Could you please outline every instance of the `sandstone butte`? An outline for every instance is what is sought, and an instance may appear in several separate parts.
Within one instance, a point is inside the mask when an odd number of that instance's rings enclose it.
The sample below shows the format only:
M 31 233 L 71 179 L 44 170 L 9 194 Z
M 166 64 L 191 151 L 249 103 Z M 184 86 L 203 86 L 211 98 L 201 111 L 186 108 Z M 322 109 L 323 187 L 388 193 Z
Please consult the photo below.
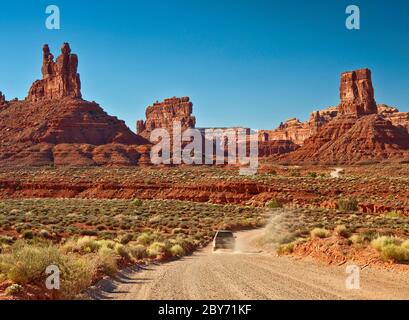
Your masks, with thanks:
M 55 60 L 46 44 L 43 49 L 42 79 L 34 82 L 25 100 L 6 101 L 4 95 L 0 93 L 0 166 L 24 166 L 65 165 L 73 166 L 114 165 L 127 166 L 137 164 L 145 150 L 148 141 L 132 132 L 123 122 L 105 113 L 101 107 L 95 102 L 89 102 L 82 99 L 80 77 L 77 72 L 78 62 L 78 57 L 72 53 L 68 43 L 64 43 L 61 49 L 61 53 Z
M 370 70 L 365 69 L 343 73 L 341 77 L 340 97 L 341 101 L 337 109 L 337 114 L 303 142 L 303 146 L 290 154 L 280 157 L 280 161 L 291 163 L 325 163 L 332 164 L 341 163 L 345 164 L 389 160 L 409 161 L 409 137 L 407 120 L 408 114 L 399 113 L 396 109 L 383 106 L 377 106 L 374 95 Z

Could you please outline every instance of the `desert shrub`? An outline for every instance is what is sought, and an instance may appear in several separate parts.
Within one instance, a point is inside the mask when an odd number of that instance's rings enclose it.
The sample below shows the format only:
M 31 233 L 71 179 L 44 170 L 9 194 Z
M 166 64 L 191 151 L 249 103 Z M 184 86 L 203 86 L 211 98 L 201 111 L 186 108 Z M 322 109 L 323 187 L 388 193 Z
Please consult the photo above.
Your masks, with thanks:
M 101 268 L 106 275 L 113 276 L 118 272 L 118 268 L 116 259 L 115 255 L 115 251 L 106 247 L 103 247 L 99 249 L 98 253 L 98 257 L 97 264 L 98 262 L 98 267 Z
M 80 233 L 80 235 L 85 236 L 98 236 L 98 231 L 96 230 L 82 230 L 78 233 Z
M 331 235 L 330 231 L 327 230 L 322 228 L 314 228 L 310 233 L 311 237 L 314 238 L 326 238 L 330 236 Z
M 342 237 L 346 238 L 350 235 L 349 234 L 348 230 L 345 225 L 338 225 L 334 230 L 336 234 Z
M 99 250 L 101 246 L 96 239 L 88 236 L 87 236 L 79 238 L 76 242 L 75 249 L 75 251 L 82 253 L 88 253 L 95 252 Z
M 104 240 L 100 240 L 96 241 L 96 245 L 98 249 L 104 247 L 111 249 L 115 249 L 115 246 L 118 244 L 114 241 L 112 240 L 102 239 Z
M 300 239 L 302 238 L 298 239 L 289 243 L 280 245 L 277 249 L 277 254 L 280 255 L 285 255 L 292 254 L 297 245 L 298 245 L 306 241 L 305 239 Z
M 183 247 L 177 243 L 170 248 L 170 252 L 173 257 L 181 257 L 185 255 L 185 251 Z
M 27 231 L 24 231 L 22 235 L 24 239 L 32 239 L 34 238 L 34 234 L 33 231 L 29 230 L 25 230 Z
M 139 243 L 143 245 L 148 245 L 155 241 L 157 237 L 156 235 L 150 232 L 143 232 L 142 234 L 138 236 L 137 241 Z
M 45 271 L 47 267 L 54 264 L 58 265 L 62 260 L 62 256 L 56 247 L 49 246 L 47 247 L 39 247 L 20 242 L 19 242 L 11 247 L 10 253 L 0 255 L 0 273 L 6 274 L 8 279 L 18 284 L 24 285 L 25 284 L 34 282 L 43 279 L 45 275 Z
M 295 247 L 295 243 L 293 242 L 291 243 L 283 244 L 278 247 L 277 250 L 277 254 L 280 255 L 287 255 L 293 253 Z
M 396 211 L 391 211 L 386 213 L 385 213 L 381 216 L 388 218 L 400 218 L 405 216 L 400 212 Z
M 311 172 L 307 175 L 312 178 L 317 178 L 317 176 L 318 176 L 316 172 Z
M 352 198 L 348 199 L 342 199 L 338 200 L 338 208 L 342 211 L 357 211 L 358 209 L 358 202 L 356 199 Z
M 123 258 L 129 260 L 131 260 L 131 256 L 130 252 L 126 246 L 122 244 L 116 244 L 115 249 L 114 249 L 116 253 L 117 254 Z
M 127 244 L 131 241 L 133 240 L 133 235 L 129 233 L 128 233 L 124 235 L 119 238 L 119 242 L 122 244 Z
M 61 275 L 61 290 L 65 298 L 74 298 L 80 293 L 89 287 L 92 283 L 92 281 L 97 270 L 97 263 L 95 259 L 91 259 L 88 257 L 81 257 L 74 255 L 65 256 L 63 262 L 60 267 Z
M 23 291 L 23 287 L 21 285 L 17 284 L 13 284 L 6 288 L 5 293 L 8 296 L 10 296 L 18 294 L 22 292 Z
M 364 242 L 365 241 L 362 236 L 358 234 L 355 234 L 350 237 L 349 238 L 350 243 L 353 244 L 360 244 Z
M 157 258 L 157 257 L 165 254 L 166 252 L 166 244 L 162 242 L 156 242 L 153 242 L 146 250 L 149 257 L 153 258 Z
M 134 199 L 132 203 L 134 206 L 139 207 L 143 205 L 143 201 L 139 199 Z
M 379 251 L 382 251 L 384 247 L 391 245 L 398 245 L 400 244 L 400 240 L 399 239 L 395 237 L 385 236 L 381 236 L 376 239 L 372 240 L 371 245 L 374 248 Z
M 131 245 L 129 250 L 130 250 L 131 255 L 134 259 L 139 260 L 146 258 L 147 254 L 146 249 L 146 247 L 142 245 Z
M 50 233 L 46 230 L 41 230 L 38 234 L 40 237 L 48 239 L 49 237 L 50 239 Z
M 275 199 L 272 199 L 266 203 L 266 207 L 271 209 L 282 208 L 283 206 L 283 205 L 279 200 Z
M 395 262 L 402 262 L 409 261 L 409 250 L 398 245 L 394 244 L 389 244 L 383 247 L 382 248 L 380 254 L 381 258 L 386 261 L 390 261 L 391 260 Z

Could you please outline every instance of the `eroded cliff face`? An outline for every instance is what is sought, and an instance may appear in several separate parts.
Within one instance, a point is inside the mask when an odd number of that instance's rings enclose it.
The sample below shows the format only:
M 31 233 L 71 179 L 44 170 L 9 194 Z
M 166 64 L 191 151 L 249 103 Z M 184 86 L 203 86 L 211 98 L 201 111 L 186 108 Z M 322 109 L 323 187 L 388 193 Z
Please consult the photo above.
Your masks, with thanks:
M 368 69 L 361 69 L 356 71 L 346 72 L 341 75 L 340 98 L 341 102 L 338 108 L 340 114 L 351 114 L 360 115 L 377 114 L 377 105 L 374 96 L 374 89 L 372 83 L 371 71 Z
M 290 119 L 285 122 L 280 124 L 279 128 L 272 130 L 260 130 L 259 135 L 261 141 L 275 141 L 288 140 L 295 144 L 299 146 L 303 145 L 305 140 L 317 133 L 320 128 L 334 118 L 335 118 L 338 113 L 338 107 L 330 107 L 324 110 L 316 111 L 312 112 L 309 120 L 302 123 L 299 119 L 295 118 Z
M 395 126 L 402 127 L 406 129 L 409 133 L 409 112 L 400 112 L 397 108 L 388 106 L 383 104 L 379 105 L 378 106 L 378 114 L 382 115 L 385 119 L 389 120 Z
M 146 121 L 142 120 L 137 121 L 137 133 L 145 138 L 149 139 L 153 130 L 158 129 L 166 129 L 170 135 L 172 135 L 173 129 L 173 124 L 176 122 L 181 122 L 182 131 L 190 128 L 194 128 L 196 124 L 196 118 L 192 115 L 193 111 L 193 103 L 191 102 L 189 97 L 184 97 L 180 98 L 175 97 L 166 99 L 162 102 L 157 102 L 147 108 L 146 113 Z

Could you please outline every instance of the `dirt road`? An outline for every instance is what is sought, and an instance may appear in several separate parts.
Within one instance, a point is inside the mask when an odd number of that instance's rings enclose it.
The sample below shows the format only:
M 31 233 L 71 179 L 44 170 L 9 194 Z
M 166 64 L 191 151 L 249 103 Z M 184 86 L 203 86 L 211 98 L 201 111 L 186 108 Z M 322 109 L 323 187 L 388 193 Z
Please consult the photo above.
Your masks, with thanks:
M 99 299 L 151 300 L 178 299 L 228 299 L 378 299 L 409 299 L 409 277 L 405 274 L 384 270 L 365 268 L 361 271 L 361 290 L 346 290 L 346 265 L 335 267 L 323 266 L 315 262 L 287 257 L 276 257 L 270 253 L 261 251 L 253 244 L 255 239 L 261 234 L 262 229 L 248 232 L 238 233 L 238 252 L 221 252 L 213 253 L 209 247 L 181 260 L 157 266 L 150 266 L 143 270 L 124 272 L 115 282 L 105 281 L 101 283 L 98 290 L 93 290 L 92 297 Z

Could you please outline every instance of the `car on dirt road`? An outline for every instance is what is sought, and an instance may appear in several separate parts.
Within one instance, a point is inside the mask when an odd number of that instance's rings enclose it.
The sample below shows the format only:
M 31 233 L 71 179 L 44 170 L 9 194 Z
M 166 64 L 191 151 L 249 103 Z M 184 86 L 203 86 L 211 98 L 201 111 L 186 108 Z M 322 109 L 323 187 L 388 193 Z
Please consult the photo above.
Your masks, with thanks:
M 234 250 L 235 248 L 236 237 L 234 235 L 232 231 L 222 230 L 218 231 L 217 231 L 213 241 L 213 251 L 215 251 L 219 249 L 225 249 Z

